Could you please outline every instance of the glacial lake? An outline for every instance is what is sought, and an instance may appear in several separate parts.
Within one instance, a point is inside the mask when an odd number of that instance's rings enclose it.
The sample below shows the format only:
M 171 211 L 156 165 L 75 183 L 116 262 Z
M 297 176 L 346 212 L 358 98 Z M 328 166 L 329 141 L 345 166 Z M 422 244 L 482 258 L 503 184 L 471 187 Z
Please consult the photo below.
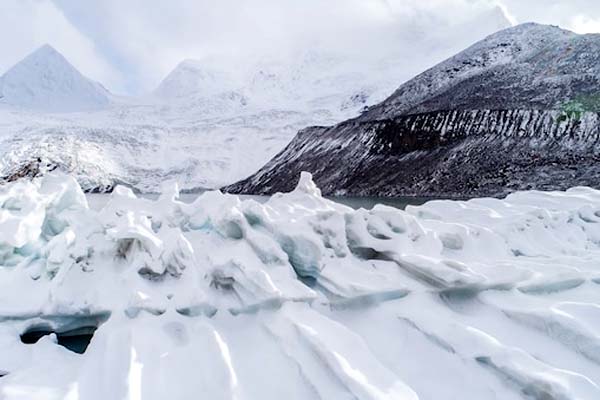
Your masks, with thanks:
M 393 198 L 371 197 L 345 197 L 326 197 L 328 199 L 355 209 L 363 208 L 367 209 L 371 209 L 377 204 L 382 204 L 404 210 L 409 205 L 421 205 L 430 200 L 436 200 L 436 198 L 420 197 L 399 197 Z M 99 210 L 106 204 L 110 196 L 109 194 L 88 193 L 86 196 L 91 209 Z M 203 193 L 182 193 L 179 198 L 183 203 L 191 203 Z M 243 199 L 251 199 L 264 204 L 271 196 L 243 195 L 238 196 Z M 154 200 L 158 198 L 159 194 L 138 194 L 137 196 Z

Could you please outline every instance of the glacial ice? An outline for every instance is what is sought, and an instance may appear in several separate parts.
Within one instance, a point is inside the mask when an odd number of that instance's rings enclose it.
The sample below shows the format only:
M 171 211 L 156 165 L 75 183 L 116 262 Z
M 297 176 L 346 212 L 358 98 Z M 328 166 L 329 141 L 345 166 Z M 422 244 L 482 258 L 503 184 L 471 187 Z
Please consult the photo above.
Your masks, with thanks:
M 518 192 L 502 200 L 434 201 L 404 211 L 381 205 L 358 211 L 323 198 L 308 173 L 303 173 L 294 192 L 274 195 L 264 204 L 215 191 L 203 193 L 193 203 L 180 202 L 176 183 L 166 183 L 157 201 L 137 197 L 126 187 L 117 187 L 101 210 L 90 209 L 80 186 L 70 177 L 54 173 L 32 181 L 19 181 L 0 188 L 0 399 L 186 399 L 200 397 L 215 399 L 484 399 L 600 399 L 600 309 L 598 305 L 600 277 L 600 191 L 577 187 L 564 192 Z M 96 330 L 86 352 L 79 355 L 59 345 L 56 335 L 45 336 L 34 343 L 22 343 L 20 336 L 35 329 L 58 333 Z

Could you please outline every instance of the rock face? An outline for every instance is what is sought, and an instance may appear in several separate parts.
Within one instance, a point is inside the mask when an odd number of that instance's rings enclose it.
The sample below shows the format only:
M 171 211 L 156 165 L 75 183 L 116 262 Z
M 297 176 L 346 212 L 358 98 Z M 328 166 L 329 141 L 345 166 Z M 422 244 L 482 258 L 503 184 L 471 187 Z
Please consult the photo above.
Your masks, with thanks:
M 224 190 L 233 192 L 264 193 L 289 190 L 300 170 L 312 172 L 319 187 L 327 194 L 390 196 L 409 195 L 454 197 L 491 195 L 499 196 L 511 191 L 527 189 L 562 189 L 577 185 L 600 186 L 600 145 L 600 35 L 579 35 L 550 26 L 525 24 L 495 34 L 404 84 L 389 98 L 357 118 L 329 128 L 315 127 L 301 131 L 290 144 L 255 175 Z

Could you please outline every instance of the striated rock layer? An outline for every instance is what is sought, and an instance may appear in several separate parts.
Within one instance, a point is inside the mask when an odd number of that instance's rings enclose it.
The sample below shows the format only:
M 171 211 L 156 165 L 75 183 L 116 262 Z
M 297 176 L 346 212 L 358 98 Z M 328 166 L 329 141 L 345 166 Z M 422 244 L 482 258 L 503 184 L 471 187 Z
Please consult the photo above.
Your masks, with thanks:
M 227 187 L 226 191 L 264 194 L 291 190 L 294 185 L 292 177 L 303 171 L 311 171 L 325 194 L 373 196 L 418 196 L 463 197 L 487 195 L 500 196 L 516 190 L 535 189 L 566 189 L 574 185 L 600 186 L 600 114 L 587 112 L 580 119 L 559 121 L 560 111 L 521 110 L 457 110 L 410 115 L 391 119 L 371 121 L 354 120 L 331 128 L 314 127 L 300 132 L 291 144 L 273 159 L 255 175 L 237 184 Z

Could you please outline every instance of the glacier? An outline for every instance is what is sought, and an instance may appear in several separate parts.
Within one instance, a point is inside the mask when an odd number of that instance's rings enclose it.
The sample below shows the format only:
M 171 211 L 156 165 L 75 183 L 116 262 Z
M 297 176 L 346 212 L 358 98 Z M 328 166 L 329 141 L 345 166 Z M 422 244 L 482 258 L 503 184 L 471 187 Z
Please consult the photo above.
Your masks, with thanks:
M 31 181 L 22 180 L 0 187 L 0 399 L 188 399 L 200 396 L 212 399 L 465 399 L 600 399 L 600 291 L 600 191 L 579 186 L 562 192 L 519 191 L 503 199 L 482 198 L 465 201 L 437 200 L 402 210 L 382 205 L 355 210 L 323 198 L 308 173 L 303 173 L 295 190 L 274 195 L 264 203 L 214 191 L 205 192 L 190 204 L 179 200 L 179 186 L 172 181 L 162 185 L 158 199 L 138 198 L 128 187 L 117 186 L 103 207 L 91 209 L 82 189 L 73 176 L 51 173 Z M 79 330 L 94 332 L 88 347 L 80 354 L 61 346 L 61 336 Z M 33 343 L 19 338 L 25 334 L 45 330 L 48 334 Z

